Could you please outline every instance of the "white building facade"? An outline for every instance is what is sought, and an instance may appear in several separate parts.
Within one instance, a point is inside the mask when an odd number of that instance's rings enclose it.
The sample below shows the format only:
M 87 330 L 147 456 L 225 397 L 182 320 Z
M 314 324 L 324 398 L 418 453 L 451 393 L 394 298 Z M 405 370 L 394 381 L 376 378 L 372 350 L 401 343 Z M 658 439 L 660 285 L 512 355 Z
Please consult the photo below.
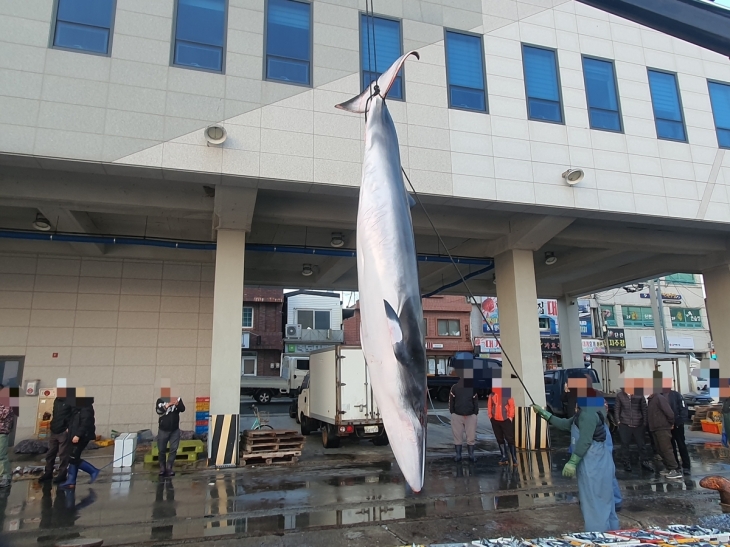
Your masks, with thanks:
M 398 132 L 402 164 L 453 254 L 469 259 L 460 265 L 478 295 L 499 295 L 502 341 L 531 392 L 541 397 L 543 382 L 529 367 L 541 361 L 536 298 L 555 298 L 578 329 L 578 296 L 673 272 L 678 262 L 704 275 L 720 363 L 730 369 L 730 257 L 728 253 L 730 158 L 725 149 L 730 63 L 727 57 L 572 0 L 393 0 L 375 2 L 375 19 L 364 17 L 365 2 L 355 0 L 211 0 L 202 7 L 177 0 L 99 0 L 97 13 L 79 13 L 71 0 L 5 0 L 0 7 L 0 361 L 15 364 L 18 383 L 38 378 L 45 387 L 66 376 L 95 396 L 99 433 L 154 425 L 155 381 L 172 377 L 185 397 L 211 396 L 211 415 L 238 414 L 243 284 L 357 290 L 354 233 L 365 119 L 333 108 L 361 92 L 370 75 L 401 53 L 417 49 L 421 60 L 409 60 L 387 103 Z M 451 265 L 425 259 L 444 253 L 423 213 L 413 209 L 422 291 L 463 291 Z M 33 434 L 37 399 L 22 396 L 19 436 Z M 583 178 L 570 185 L 562 175 L 570 168 L 582 170 Z M 367 51 L 367 30 L 374 27 L 376 60 Z M 581 354 L 579 332 L 565 341 L 576 356 Z M 192 428 L 192 412 L 182 427 Z

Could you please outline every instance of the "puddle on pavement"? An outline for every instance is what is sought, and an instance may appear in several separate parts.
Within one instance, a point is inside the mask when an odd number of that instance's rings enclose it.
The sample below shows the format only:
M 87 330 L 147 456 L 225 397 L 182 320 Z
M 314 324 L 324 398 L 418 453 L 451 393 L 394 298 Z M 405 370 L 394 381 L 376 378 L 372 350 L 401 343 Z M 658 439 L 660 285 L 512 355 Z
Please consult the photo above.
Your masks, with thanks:
M 426 487 L 421 494 L 412 494 L 395 464 L 391 459 L 362 461 L 340 455 L 323 456 L 318 466 L 296 466 L 292 467 L 202 472 L 178 475 L 173 481 L 158 482 L 155 474 L 115 475 L 103 477 L 92 489 L 83 484 L 70 498 L 56 490 L 24 481 L 13 484 L 12 492 L 0 495 L 0 523 L 12 546 L 51 545 L 60 539 L 102 534 L 107 544 L 135 541 L 177 539 L 234 534 L 279 533 L 290 530 L 445 516 L 459 514 L 502 511 L 578 502 L 576 482 L 560 475 L 568 455 L 564 445 L 550 453 L 519 452 L 517 468 L 500 467 L 489 443 L 478 443 L 478 463 L 454 462 L 445 455 L 428 460 Z M 616 470 L 628 507 L 642 508 L 653 493 L 699 490 L 699 478 L 711 473 L 730 474 L 730 451 L 718 443 L 690 444 L 694 474 L 681 481 L 667 481 L 636 467 L 633 473 Z M 563 439 L 557 438 L 553 445 L 561 446 Z

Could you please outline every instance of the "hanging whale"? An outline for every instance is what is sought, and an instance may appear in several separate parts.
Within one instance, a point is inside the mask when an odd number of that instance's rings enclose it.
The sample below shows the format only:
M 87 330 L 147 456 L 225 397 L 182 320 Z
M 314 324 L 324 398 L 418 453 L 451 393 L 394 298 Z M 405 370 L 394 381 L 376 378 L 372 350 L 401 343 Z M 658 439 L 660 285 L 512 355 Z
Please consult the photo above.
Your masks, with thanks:
M 350 112 L 366 113 L 365 148 L 357 222 L 357 260 L 361 321 L 361 343 L 371 378 L 372 387 L 395 457 L 406 480 L 414 492 L 420 492 L 423 487 L 425 468 L 427 404 L 426 368 L 427 364 L 422 332 L 423 318 L 417 266 L 417 259 L 410 208 L 415 203 L 406 191 L 402 176 L 398 140 L 395 126 L 386 106 L 385 99 L 407 57 L 419 57 L 418 52 L 412 51 L 401 57 L 360 95 L 336 107 Z

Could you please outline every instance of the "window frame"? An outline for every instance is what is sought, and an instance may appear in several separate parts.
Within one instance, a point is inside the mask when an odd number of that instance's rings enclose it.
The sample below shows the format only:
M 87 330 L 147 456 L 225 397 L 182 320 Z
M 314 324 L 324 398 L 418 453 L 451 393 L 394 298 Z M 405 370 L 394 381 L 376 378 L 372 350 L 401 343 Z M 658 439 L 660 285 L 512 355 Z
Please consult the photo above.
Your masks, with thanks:
M 295 309 L 295 314 L 296 324 L 302 325 L 299 319 L 299 312 L 312 312 L 312 330 L 332 330 L 331 324 L 332 318 L 332 310 L 328 309 L 299 308 Z M 316 312 L 321 312 L 329 314 L 329 318 L 328 325 L 326 329 L 316 329 Z M 306 330 L 303 326 L 301 330 Z
M 256 352 L 252 352 L 242 351 L 241 354 L 241 377 L 253 377 L 258 376 L 258 357 Z M 253 358 L 254 362 L 254 374 L 245 374 L 244 371 L 243 360 L 246 358 Z
M 682 307 L 680 308 L 670 308 L 670 324 L 673 329 L 704 329 L 704 325 L 702 319 L 701 308 L 692 308 Z M 686 319 L 687 315 L 687 311 L 697 311 L 700 322 L 692 322 L 682 321 L 681 324 L 675 324 L 674 317 L 671 312 L 675 312 L 682 311 Z
M 609 328 L 619 328 L 617 318 L 615 304 L 599 304 L 599 311 L 601 314 L 601 319 L 604 324 Z M 607 308 L 611 308 L 611 312 L 613 319 L 611 320 L 613 324 L 609 324 L 609 323 L 603 315 L 603 307 Z
M 521 42 L 521 61 L 523 72 L 523 80 L 526 102 L 526 111 L 528 121 L 533 121 L 561 125 L 566 126 L 565 113 L 559 62 L 558 49 L 526 42 Z M 530 99 L 528 92 L 527 80 L 524 57 L 524 47 L 529 47 L 553 52 L 555 61 L 557 85 L 558 89 L 558 100 L 560 108 L 561 121 L 557 121 L 534 118 L 530 117 L 529 101 Z
M 484 35 L 466 31 L 455 29 L 448 27 L 444 27 L 444 44 L 447 100 L 448 108 L 451 109 L 483 114 L 490 114 L 489 108 L 488 87 L 486 68 L 486 64 L 484 40 Z M 485 110 L 480 110 L 451 105 L 451 100 L 449 74 L 448 47 L 448 33 L 459 34 L 478 38 L 480 43 L 481 64 L 484 87 L 483 91 L 485 100 Z
M 313 24 L 313 4 L 312 0 L 289 0 L 309 5 L 310 13 L 310 27 L 309 31 L 310 43 L 309 75 L 309 84 L 304 84 L 297 82 L 291 82 L 278 79 L 267 78 L 267 49 L 268 27 L 269 0 L 265 0 L 264 5 L 263 51 L 262 76 L 262 80 L 288 85 L 293 85 L 308 88 L 313 88 L 314 41 L 313 38 L 314 33 Z
M 226 75 L 227 49 L 228 21 L 229 11 L 229 0 L 224 0 L 223 42 L 222 49 L 221 70 L 210 69 L 208 68 L 177 64 L 174 62 L 175 56 L 176 37 L 178 14 L 179 0 L 173 0 L 173 13 L 170 48 L 170 59 L 169 66 L 177 68 L 200 71 L 215 74 Z
M 654 326 L 656 319 L 653 315 L 653 309 L 649 306 L 641 306 L 629 305 L 623 306 L 622 304 L 622 321 L 625 328 L 654 328 Z M 643 319 L 643 311 L 642 314 L 642 318 L 636 321 L 629 319 L 629 324 L 627 324 L 627 320 L 625 316 L 625 310 L 630 309 L 635 308 L 643 310 L 649 310 L 652 315 L 651 325 L 643 324 L 645 322 Z M 636 324 L 641 322 L 642 324 Z
M 716 132 L 716 137 L 719 149 L 730 149 L 730 146 L 721 146 L 718 134 L 719 128 L 717 124 L 717 120 L 715 116 L 715 112 L 712 103 L 712 94 L 710 90 L 710 84 L 713 83 L 718 85 L 722 85 L 730 87 L 730 83 L 714 79 L 707 78 L 708 93 L 710 100 L 713 117 L 713 122 L 715 126 Z
M 438 337 L 447 337 L 454 338 L 462 336 L 462 325 L 460 319 L 446 318 L 442 319 L 437 319 L 437 328 L 436 333 Z M 442 321 L 446 322 L 447 332 L 450 333 L 451 331 L 450 327 L 452 322 L 456 323 L 458 328 L 458 334 L 446 334 L 442 335 L 439 331 L 439 325 Z
M 686 120 L 684 114 L 684 110 L 678 76 L 677 72 L 654 68 L 647 66 L 647 75 L 649 86 L 650 96 L 652 107 L 652 111 L 655 123 L 655 131 L 658 140 L 664 140 L 674 142 L 689 144 L 689 137 L 686 125 Z M 653 98 L 651 92 L 651 81 L 649 75 L 650 72 L 662 73 L 673 76 L 676 89 L 682 126 L 684 131 L 684 140 L 673 139 L 664 137 L 660 137 L 657 127 L 657 116 Z M 676 122 L 676 120 L 661 119 L 672 122 Z
M 581 54 L 581 61 L 588 114 L 589 127 L 591 130 L 604 131 L 623 134 L 625 132 L 624 129 L 620 95 L 618 85 L 618 80 L 616 70 L 615 60 L 591 55 Z M 591 127 L 591 120 L 590 113 L 591 107 L 589 103 L 588 92 L 588 88 L 585 70 L 585 66 L 583 62 L 586 59 L 609 63 L 612 67 L 614 90 L 616 95 L 617 107 L 617 113 L 619 117 L 619 130 L 600 128 Z
M 243 306 L 242 309 L 242 329 L 253 329 L 254 327 L 254 315 L 253 306 Z M 244 314 L 246 309 L 250 309 L 251 311 L 251 325 L 249 326 L 244 325 L 244 320 L 243 322 Z
M 358 12 L 358 33 L 359 47 L 361 47 L 362 35 L 362 26 L 363 16 L 388 20 L 398 22 L 399 26 L 400 50 L 399 57 L 403 55 L 404 48 L 403 45 L 403 19 L 386 15 L 374 14 L 368 14 L 360 9 Z M 406 73 L 404 64 L 399 72 L 402 79 L 402 98 L 390 96 L 387 99 L 392 100 L 406 102 Z M 359 79 L 360 83 L 358 87 L 362 86 L 364 68 L 363 63 L 363 56 L 364 52 L 359 50 Z M 359 93 L 365 90 L 362 88 Z
M 111 57 L 112 53 L 114 31 L 117 5 L 117 0 L 110 0 L 112 4 L 112 15 L 109 30 L 109 38 L 107 52 L 103 53 L 81 49 L 70 48 L 54 45 L 58 18 L 58 11 L 61 0 L 53 0 L 53 9 L 50 29 L 49 34 L 49 41 L 48 48 L 64 51 L 87 54 L 104 57 Z

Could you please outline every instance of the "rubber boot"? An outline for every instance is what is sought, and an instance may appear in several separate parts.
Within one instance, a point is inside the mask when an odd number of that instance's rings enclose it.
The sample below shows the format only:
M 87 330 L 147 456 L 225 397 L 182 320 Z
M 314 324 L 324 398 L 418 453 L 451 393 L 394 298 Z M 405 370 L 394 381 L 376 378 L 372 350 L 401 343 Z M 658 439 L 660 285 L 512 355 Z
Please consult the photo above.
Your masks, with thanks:
M 512 459 L 512 464 L 514 467 L 518 466 L 517 462 L 516 447 L 515 445 L 510 445 L 509 448 Z
M 64 473 L 60 473 L 53 479 L 53 483 L 57 484 L 62 483 L 66 480 L 67 476 L 67 471 L 62 472 Z
M 477 459 L 475 455 L 475 447 L 472 445 L 467 445 L 469 460 L 475 463 Z
M 459 463 L 462 459 L 462 445 L 454 445 L 455 449 L 455 454 L 454 461 Z
M 59 489 L 70 490 L 75 489 L 78 470 L 77 466 L 74 464 L 69 464 L 67 474 L 67 478 L 65 482 L 59 485 Z
M 501 455 L 501 459 L 499 460 L 498 465 L 502 466 L 505 465 L 509 465 L 509 459 L 506 447 L 506 445 L 500 443 L 499 447 Z
M 175 476 L 175 472 L 172 464 L 168 463 L 168 465 L 165 473 L 167 477 L 171 477 Z
M 89 484 L 93 483 L 97 478 L 100 472 L 101 471 L 88 462 L 84 460 L 82 460 L 79 468 L 90 475 L 90 479 Z

